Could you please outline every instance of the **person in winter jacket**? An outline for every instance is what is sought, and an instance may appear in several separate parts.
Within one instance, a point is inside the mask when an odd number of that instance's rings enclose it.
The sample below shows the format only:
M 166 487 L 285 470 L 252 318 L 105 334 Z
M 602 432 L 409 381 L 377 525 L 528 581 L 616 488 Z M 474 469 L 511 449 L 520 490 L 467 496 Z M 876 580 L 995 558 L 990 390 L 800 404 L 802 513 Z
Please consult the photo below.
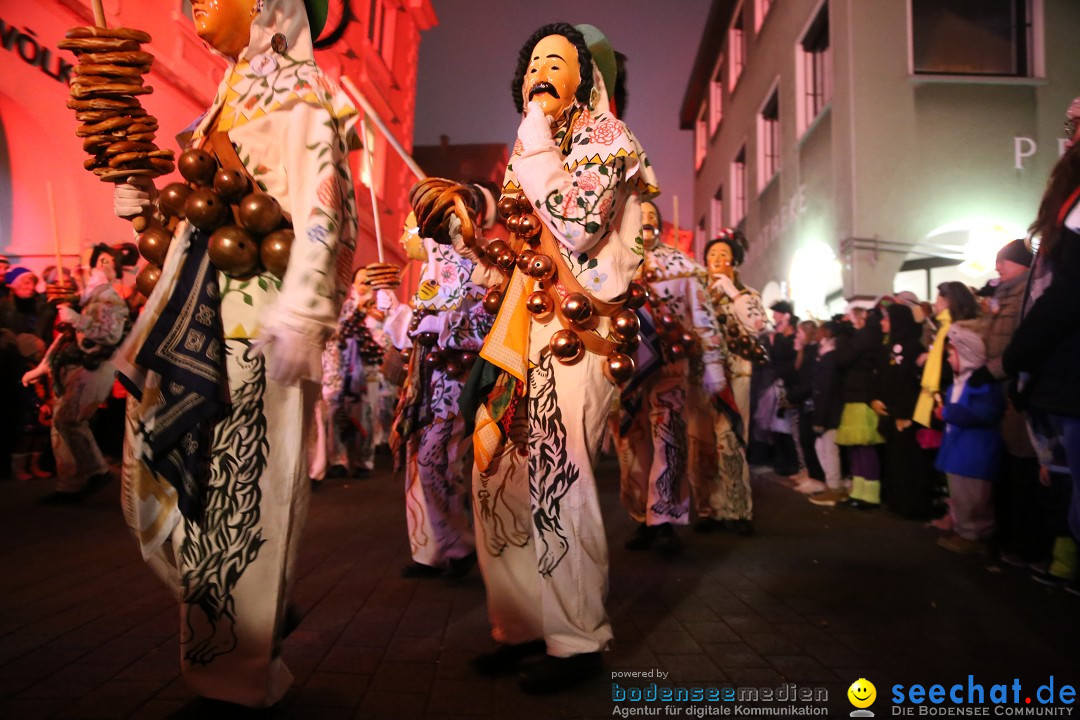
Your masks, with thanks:
M 819 329 L 816 360 L 813 365 L 811 382 L 812 400 L 812 425 L 815 453 L 824 475 L 826 490 L 809 497 L 812 504 L 823 506 L 835 506 L 837 502 L 848 497 L 842 482 L 840 451 L 835 439 L 843 408 L 840 383 L 840 375 L 836 360 L 837 322 L 827 321 Z

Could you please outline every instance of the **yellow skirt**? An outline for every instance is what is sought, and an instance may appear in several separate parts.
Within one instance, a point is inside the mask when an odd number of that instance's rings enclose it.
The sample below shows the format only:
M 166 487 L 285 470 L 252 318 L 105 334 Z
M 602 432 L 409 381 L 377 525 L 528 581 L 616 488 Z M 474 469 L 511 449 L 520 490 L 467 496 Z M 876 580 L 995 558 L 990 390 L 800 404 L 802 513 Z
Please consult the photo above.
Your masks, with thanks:
M 837 445 L 844 446 L 862 446 L 880 444 L 885 441 L 878 431 L 878 415 L 865 403 L 848 403 L 844 406 L 836 438 Z

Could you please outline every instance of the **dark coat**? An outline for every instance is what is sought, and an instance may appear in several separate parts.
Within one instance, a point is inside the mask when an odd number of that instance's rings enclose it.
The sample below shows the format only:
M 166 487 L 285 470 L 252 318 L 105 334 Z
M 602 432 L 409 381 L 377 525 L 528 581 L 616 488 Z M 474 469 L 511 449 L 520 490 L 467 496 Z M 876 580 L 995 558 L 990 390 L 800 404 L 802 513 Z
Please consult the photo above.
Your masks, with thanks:
M 876 393 L 876 377 L 883 353 L 882 334 L 879 325 L 868 321 L 864 327 L 856 331 L 853 336 L 839 338 L 836 351 L 836 363 L 842 373 L 841 398 L 844 403 L 871 403 Z
M 946 427 L 935 465 L 939 471 L 969 477 L 990 480 L 996 479 L 1002 459 L 1003 445 L 998 427 L 1005 405 L 1003 393 L 999 384 L 992 383 L 978 387 L 965 386 L 957 402 L 951 402 L 951 386 L 941 394 L 945 402 L 942 414 Z
M 839 426 L 844 404 L 841 395 L 841 379 L 836 359 L 837 355 L 834 350 L 817 356 L 812 371 L 813 425 L 817 427 L 822 427 L 826 430 L 835 429 Z

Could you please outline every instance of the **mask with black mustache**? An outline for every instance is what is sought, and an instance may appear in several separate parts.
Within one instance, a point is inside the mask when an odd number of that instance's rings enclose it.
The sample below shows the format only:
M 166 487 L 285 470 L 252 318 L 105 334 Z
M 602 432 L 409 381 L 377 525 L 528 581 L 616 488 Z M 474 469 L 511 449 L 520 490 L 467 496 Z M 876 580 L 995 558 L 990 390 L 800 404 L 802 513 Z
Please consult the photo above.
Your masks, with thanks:
M 538 93 L 547 93 L 556 99 L 560 99 L 558 92 L 554 86 L 550 82 L 542 81 L 537 83 L 530 89 L 528 98 L 530 102 Z

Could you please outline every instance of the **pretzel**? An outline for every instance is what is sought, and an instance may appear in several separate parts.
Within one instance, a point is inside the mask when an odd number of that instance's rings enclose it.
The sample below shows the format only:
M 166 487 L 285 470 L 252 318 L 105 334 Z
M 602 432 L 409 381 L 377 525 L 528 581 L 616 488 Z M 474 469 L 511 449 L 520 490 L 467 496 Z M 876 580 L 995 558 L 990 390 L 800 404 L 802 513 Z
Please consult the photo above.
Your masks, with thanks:
M 136 142 L 152 142 L 157 135 L 153 132 L 135 133 L 131 133 L 129 128 L 129 131 L 126 136 L 129 141 Z
M 142 75 L 149 71 L 149 66 L 130 66 L 107 64 L 92 64 L 82 63 L 72 68 L 74 74 L 81 77 L 75 82 L 82 82 L 81 78 L 86 75 L 136 77 L 141 79 Z
M 155 150 L 158 148 L 152 143 L 132 141 L 128 139 L 111 144 L 104 152 L 105 157 L 110 157 L 124 153 L 131 152 L 143 152 Z
M 141 51 L 127 51 L 124 52 L 85 53 L 81 55 L 80 62 L 87 64 L 107 64 L 144 66 L 149 67 L 152 63 L 154 59 L 153 55 L 147 52 Z
M 136 29 L 119 27 L 106 28 L 94 26 L 84 26 L 69 29 L 65 34 L 65 38 L 70 39 L 93 38 L 101 38 L 131 40 L 143 43 L 151 42 L 151 36 L 145 32 Z
M 158 122 L 151 116 L 136 118 L 136 122 L 131 125 L 127 130 L 128 133 L 134 134 L 138 134 L 157 131 L 158 127 Z
M 93 37 L 85 38 L 71 38 L 62 40 L 57 43 L 57 48 L 78 53 L 83 52 L 101 52 L 136 51 L 140 49 L 140 43 L 134 40 L 117 38 Z
M 99 85 L 83 85 L 75 81 L 70 87 L 72 97 L 83 99 L 91 97 L 134 95 L 148 94 L 154 91 L 151 87 L 117 83 L 111 83 Z
M 76 110 L 95 110 L 118 109 L 133 109 L 140 108 L 139 100 L 132 98 L 117 97 L 115 98 L 100 98 L 82 99 L 72 98 L 68 100 L 67 107 Z
M 77 111 L 74 118 L 81 123 L 92 124 L 115 117 L 124 116 L 140 117 L 145 114 L 145 110 L 139 109 L 107 109 L 103 110 L 89 110 Z
M 128 116 L 116 116 L 91 124 L 85 124 L 76 129 L 76 135 L 80 137 L 86 137 L 104 133 L 109 131 L 127 127 L 136 122 L 136 118 Z
M 132 87 L 143 86 L 144 80 L 142 76 L 133 77 L 125 76 L 117 77 L 98 75 L 83 75 L 76 78 L 74 82 L 85 87 L 91 87 L 109 84 L 117 84 L 128 85 Z
M 126 136 L 121 134 L 117 135 L 106 134 L 104 135 L 96 135 L 84 138 L 83 145 L 83 150 L 91 153 L 95 153 L 102 149 L 110 146 L 114 143 L 125 140 Z

